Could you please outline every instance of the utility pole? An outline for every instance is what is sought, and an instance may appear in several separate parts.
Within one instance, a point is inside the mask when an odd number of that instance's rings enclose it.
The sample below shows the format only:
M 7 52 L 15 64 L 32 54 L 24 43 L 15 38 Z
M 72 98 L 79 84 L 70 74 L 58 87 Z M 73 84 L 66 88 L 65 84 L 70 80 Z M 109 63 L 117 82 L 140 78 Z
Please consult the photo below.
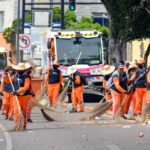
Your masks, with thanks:
M 50 7 L 50 26 L 52 29 L 53 25 L 53 5 L 51 4 Z M 51 3 L 53 3 L 53 0 L 50 0 L 50 4 Z
M 24 28 L 25 16 L 25 0 L 23 0 L 22 3 L 22 34 L 24 34 Z
M 16 39 L 17 37 L 16 42 L 16 64 L 20 63 L 19 62 L 19 58 L 20 60 L 19 55 L 19 33 L 20 19 L 20 0 L 18 0 L 18 4 L 17 15 L 17 35 Z
M 61 29 L 64 29 L 64 0 L 61 0 Z

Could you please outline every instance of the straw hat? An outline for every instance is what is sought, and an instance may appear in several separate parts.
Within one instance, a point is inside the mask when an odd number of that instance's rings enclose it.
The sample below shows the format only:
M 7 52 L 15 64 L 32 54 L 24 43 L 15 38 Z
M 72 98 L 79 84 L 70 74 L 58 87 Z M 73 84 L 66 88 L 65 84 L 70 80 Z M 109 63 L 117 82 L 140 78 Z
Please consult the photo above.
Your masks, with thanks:
M 77 71 L 75 67 L 73 66 L 72 66 L 68 67 L 67 75 L 68 73 L 69 75 L 75 73 Z
M 102 70 L 102 74 L 105 75 L 111 74 L 115 69 L 115 66 L 105 65 Z
M 143 59 L 139 59 L 141 60 L 137 60 L 139 61 L 136 63 L 141 64 L 145 63 L 145 60 Z
M 16 70 L 21 70 L 19 71 L 23 70 L 26 70 L 27 68 L 24 63 L 19 63 L 18 65 L 14 65 L 12 68 Z
M 5 67 L 4 70 L 7 71 L 12 69 L 12 65 L 9 65 Z
M 29 63 L 25 63 L 25 65 L 27 69 L 32 68 L 34 67 Z
M 53 65 L 59 66 L 58 61 L 56 60 L 54 60 Z
M 129 70 L 134 68 L 137 69 L 139 67 L 137 65 L 131 64 L 130 65 L 128 69 L 128 73 L 129 71 Z

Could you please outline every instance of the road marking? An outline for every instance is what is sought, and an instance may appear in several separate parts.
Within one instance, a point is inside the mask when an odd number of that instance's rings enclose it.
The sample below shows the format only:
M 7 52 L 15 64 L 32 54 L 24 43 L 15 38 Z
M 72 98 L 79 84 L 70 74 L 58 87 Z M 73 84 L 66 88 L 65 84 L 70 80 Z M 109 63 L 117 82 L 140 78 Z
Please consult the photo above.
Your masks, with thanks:
M 108 143 L 106 144 L 109 149 L 112 150 L 120 150 L 117 146 L 111 143 Z
M 8 132 L 3 132 L 6 139 L 6 150 L 12 150 L 12 143 L 11 138 Z M 0 127 L 2 130 L 6 130 L 1 124 Z

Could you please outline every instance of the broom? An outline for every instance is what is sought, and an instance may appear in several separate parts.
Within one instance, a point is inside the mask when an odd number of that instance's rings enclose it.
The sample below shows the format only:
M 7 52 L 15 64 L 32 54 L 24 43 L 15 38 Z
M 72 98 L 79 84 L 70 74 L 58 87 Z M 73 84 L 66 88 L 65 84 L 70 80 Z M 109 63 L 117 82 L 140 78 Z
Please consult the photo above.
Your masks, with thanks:
M 100 103 L 103 104 L 103 107 L 101 107 L 101 109 L 97 109 L 97 110 L 93 111 L 93 114 L 88 118 L 93 119 L 94 117 L 96 117 L 96 116 L 100 116 L 103 114 L 111 107 L 112 104 L 112 100 L 109 101 L 104 103 Z M 102 106 L 102 105 L 101 106 Z
M 118 116 L 115 118 L 119 120 L 121 113 L 122 108 L 125 102 L 128 95 L 126 95 L 123 100 L 122 103 L 119 108 L 116 116 Z M 140 77 L 136 79 L 134 83 L 130 86 L 128 91 L 130 91 L 130 90 L 136 83 L 139 79 L 145 75 L 145 71 Z
M 24 123 L 24 119 L 19 103 L 18 98 L 15 94 L 16 101 L 18 106 L 18 109 L 19 111 L 17 124 L 14 129 L 10 130 L 13 131 L 21 131 L 23 129 Z M 7 73 L 12 87 L 12 88 L 15 93 L 15 90 L 10 76 L 9 73 Z
M 44 117 L 47 121 L 56 121 L 48 115 L 43 109 L 40 109 Z

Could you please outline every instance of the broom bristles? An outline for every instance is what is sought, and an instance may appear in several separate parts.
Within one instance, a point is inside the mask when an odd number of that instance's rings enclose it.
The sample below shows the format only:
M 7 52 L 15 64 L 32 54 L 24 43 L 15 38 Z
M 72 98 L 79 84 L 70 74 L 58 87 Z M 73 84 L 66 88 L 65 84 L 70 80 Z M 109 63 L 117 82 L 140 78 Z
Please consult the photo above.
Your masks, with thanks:
M 93 113 L 99 110 L 108 104 L 108 102 L 102 102 L 104 103 L 99 103 L 89 112 L 87 113 Z
M 64 89 L 59 95 L 56 101 L 56 104 L 63 103 L 64 100 L 67 94 L 68 89 L 70 82 L 70 80 L 69 80 L 66 87 Z
M 141 119 L 143 123 L 146 119 L 147 114 L 150 112 L 150 104 L 149 102 L 142 112 Z
M 40 109 L 44 117 L 47 121 L 56 121 L 48 115 L 43 109 Z
M 91 119 L 97 116 L 101 116 L 102 115 L 111 107 L 112 103 L 112 101 L 108 101 L 108 102 L 105 106 L 98 110 L 93 114 L 89 117 Z
M 37 102 L 33 101 L 32 101 L 34 105 L 35 103 L 35 106 L 39 107 L 41 109 L 48 110 L 53 112 L 62 113 L 61 111 L 56 110 L 56 109 L 51 107 L 51 108 L 47 106 L 45 106 Z

